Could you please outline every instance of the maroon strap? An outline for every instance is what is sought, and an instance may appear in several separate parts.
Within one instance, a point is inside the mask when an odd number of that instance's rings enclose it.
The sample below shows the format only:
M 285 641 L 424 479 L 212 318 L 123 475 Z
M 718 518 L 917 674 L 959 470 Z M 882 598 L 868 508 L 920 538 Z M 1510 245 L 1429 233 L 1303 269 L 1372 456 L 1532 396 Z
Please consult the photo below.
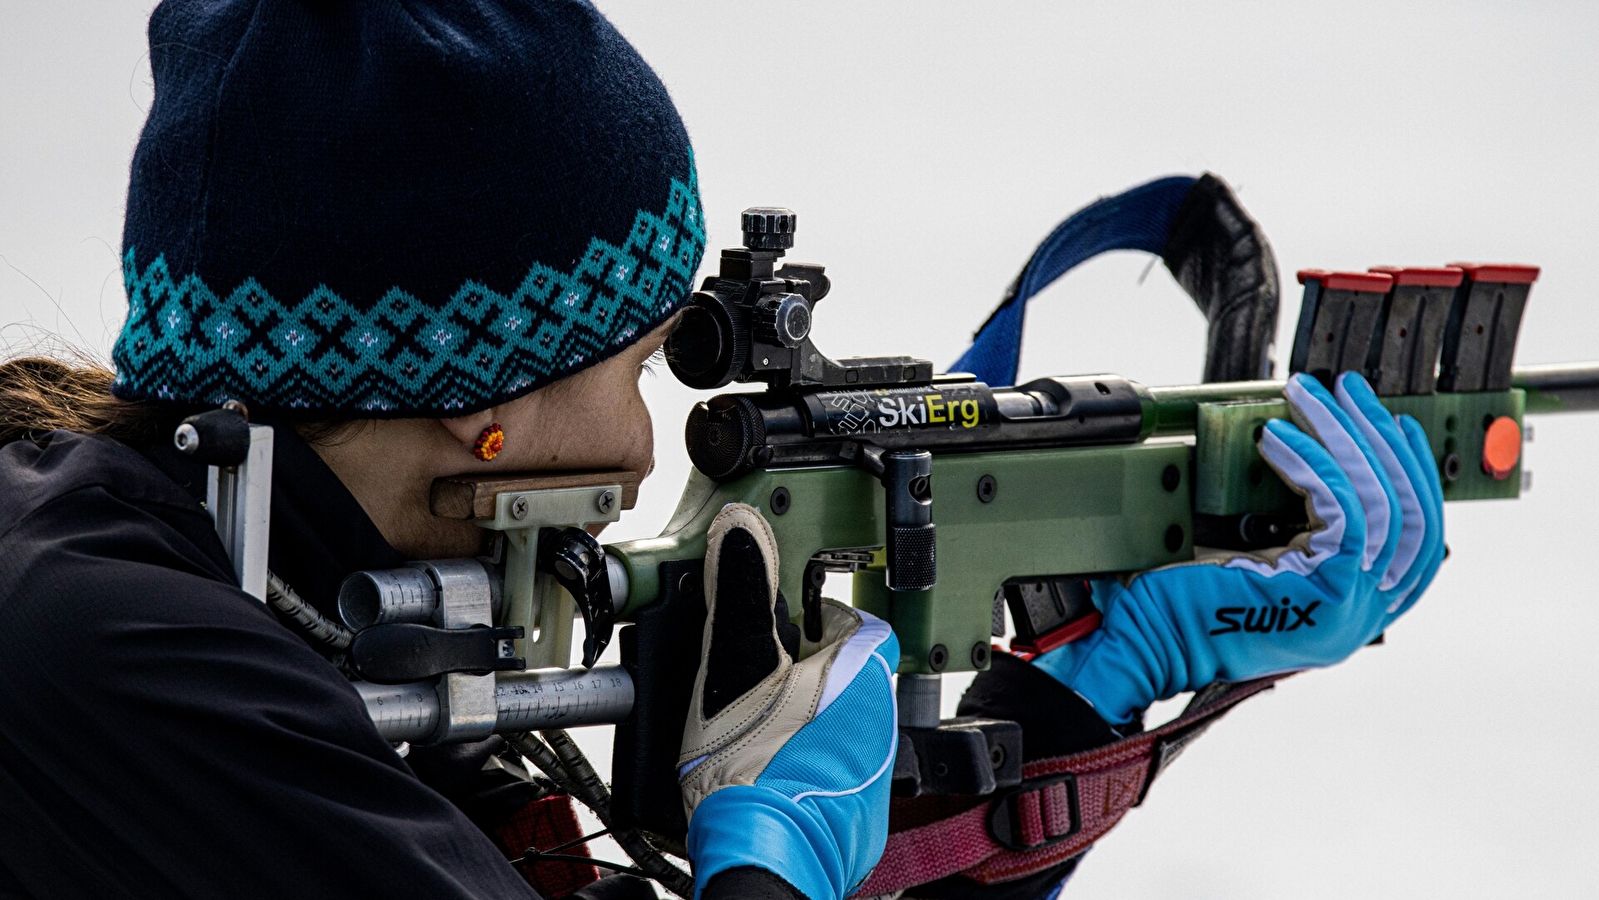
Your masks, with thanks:
M 546 850 L 582 839 L 583 834 L 570 796 L 553 795 L 530 802 L 507 820 L 498 825 L 491 834 L 510 860 L 520 858 L 530 847 Z M 597 869 L 592 865 L 564 860 L 546 860 L 534 865 L 519 866 L 523 876 L 544 898 L 563 898 L 600 878 Z M 561 851 L 565 855 L 590 856 L 587 845 L 580 843 Z
M 1090 751 L 1031 761 L 1024 766 L 1023 783 L 962 812 L 919 826 L 891 832 L 881 860 L 855 897 L 885 894 L 960 874 L 984 884 L 1014 880 L 1043 871 L 1082 853 L 1119 822 L 1130 809 L 1140 804 L 1154 778 L 1215 720 L 1243 700 L 1270 688 L 1282 675 L 1230 685 L 1214 685 L 1197 694 L 1179 717 L 1153 730 Z M 948 802 L 939 798 L 928 798 L 929 803 Z

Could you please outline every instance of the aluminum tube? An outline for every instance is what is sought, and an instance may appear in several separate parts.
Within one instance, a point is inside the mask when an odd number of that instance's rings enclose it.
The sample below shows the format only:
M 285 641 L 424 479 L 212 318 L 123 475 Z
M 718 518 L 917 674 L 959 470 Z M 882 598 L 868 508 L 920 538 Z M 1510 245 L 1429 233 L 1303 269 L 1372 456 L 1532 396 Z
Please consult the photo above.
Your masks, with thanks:
M 1512 384 L 1527 391 L 1526 412 L 1530 414 L 1570 412 L 1599 411 L 1599 362 L 1526 366 L 1515 369 L 1512 374 Z
M 358 681 L 355 686 L 380 734 L 391 742 L 405 741 L 418 742 L 425 740 L 436 730 L 440 719 L 440 707 L 436 689 L 430 683 L 417 683 L 397 685 L 381 685 Z
M 1599 411 L 1599 362 L 1580 363 L 1524 366 L 1512 370 L 1512 385 L 1527 391 L 1526 413 L 1534 415 L 1561 412 Z M 1154 387 L 1148 389 L 1154 401 L 1154 436 L 1193 434 L 1197 403 L 1281 399 L 1284 383 L 1279 381 L 1252 381 L 1248 382 L 1223 382 L 1177 387 Z
M 499 674 L 496 687 L 497 721 L 495 730 L 499 733 L 617 723 L 628 716 L 634 703 L 634 687 L 630 674 L 620 666 L 597 666 L 592 669 L 544 669 Z
M 941 723 L 941 674 L 901 674 L 897 676 L 896 699 L 900 728 L 935 728 Z
M 550 668 L 519 672 L 496 673 L 495 695 L 497 711 L 495 733 L 500 733 L 618 723 L 630 713 L 635 698 L 631 676 L 621 666 L 600 666 L 590 670 Z M 382 685 L 360 682 L 355 684 L 379 733 L 387 740 L 426 743 L 440 726 L 441 710 L 437 689 L 431 681 L 399 685 Z

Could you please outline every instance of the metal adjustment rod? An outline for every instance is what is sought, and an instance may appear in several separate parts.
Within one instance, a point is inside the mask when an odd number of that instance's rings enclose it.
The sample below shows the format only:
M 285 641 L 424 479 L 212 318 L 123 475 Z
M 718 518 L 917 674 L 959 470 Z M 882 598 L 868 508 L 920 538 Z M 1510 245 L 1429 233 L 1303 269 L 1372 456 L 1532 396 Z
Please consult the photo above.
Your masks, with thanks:
M 503 611 L 502 578 L 489 561 L 480 558 L 452 560 L 412 562 L 398 569 L 357 571 L 348 576 L 340 586 L 337 602 L 340 619 L 355 633 L 377 624 L 439 622 L 442 601 L 441 581 L 453 587 L 467 586 L 471 590 L 487 589 L 493 615 L 497 620 Z M 440 577 L 441 566 L 449 572 L 448 577 Z
M 970 717 L 941 721 L 941 671 L 948 663 L 947 648 L 936 644 L 925 661 L 932 674 L 900 673 L 895 693 L 902 735 L 892 774 L 893 793 L 904 797 L 925 793 L 983 795 L 1020 783 L 1022 773 L 1021 730 L 1016 722 Z M 927 450 L 901 450 L 882 453 L 880 479 L 885 491 L 887 585 L 895 594 L 929 590 L 937 583 L 936 527 L 933 521 L 932 456 Z
M 220 408 L 184 418 L 174 433 L 174 446 L 181 452 L 208 466 L 207 485 L 207 507 L 244 591 L 264 602 L 266 598 L 273 452 L 273 432 L 271 426 L 249 425 L 247 408 L 241 403 L 230 400 Z
M 491 627 L 502 604 L 500 582 L 491 565 L 475 558 L 415 562 L 397 570 L 354 572 L 341 586 L 338 601 L 340 616 L 355 635 L 349 650 L 351 666 L 362 679 L 380 684 L 401 684 L 456 673 L 475 675 L 526 668 L 524 660 L 514 655 L 514 640 L 524 633 L 520 627 Z
M 341 586 L 338 604 L 341 617 L 356 634 L 350 645 L 351 666 L 365 681 L 357 685 L 368 703 L 368 711 L 379 724 L 398 714 L 409 723 L 404 740 L 428 743 L 479 740 L 492 734 L 499 718 L 495 670 L 524 669 L 524 660 L 515 656 L 514 639 L 522 635 L 521 627 L 493 628 L 498 593 L 497 580 L 486 564 L 474 558 L 415 562 L 400 570 L 353 573 Z
M 634 703 L 633 680 L 627 671 L 619 666 L 601 666 L 587 671 L 572 669 L 543 669 L 480 677 L 491 686 L 492 716 L 484 733 L 503 733 L 618 723 L 628 716 Z M 432 743 L 449 730 L 444 722 L 447 712 L 441 690 L 429 682 L 389 685 L 357 681 L 356 688 L 380 734 L 390 742 Z M 454 696 L 456 714 L 460 714 L 460 696 Z
M 633 679 L 619 667 L 598 667 L 587 673 L 559 668 L 524 671 L 525 661 L 516 655 L 516 642 L 524 637 L 523 626 L 491 624 L 504 621 L 509 604 L 498 567 L 482 558 L 411 562 L 401 569 L 354 572 L 341 586 L 338 605 L 341 618 L 356 634 L 349 649 L 351 666 L 363 680 L 355 684 L 380 732 L 390 740 L 426 744 L 477 740 L 494 733 L 619 722 L 630 713 L 633 701 Z M 551 565 L 559 574 L 572 555 L 570 547 L 587 548 L 585 542 L 572 543 L 571 530 L 545 529 L 546 549 L 559 560 Z M 602 556 L 590 556 L 588 565 L 598 564 L 599 589 L 591 592 L 609 602 L 612 588 L 626 589 Z
M 895 591 L 914 591 L 931 589 L 936 583 L 936 528 L 932 520 L 932 456 L 924 449 L 886 452 L 882 457 L 883 470 L 881 481 L 885 490 L 887 577 L 888 587 Z

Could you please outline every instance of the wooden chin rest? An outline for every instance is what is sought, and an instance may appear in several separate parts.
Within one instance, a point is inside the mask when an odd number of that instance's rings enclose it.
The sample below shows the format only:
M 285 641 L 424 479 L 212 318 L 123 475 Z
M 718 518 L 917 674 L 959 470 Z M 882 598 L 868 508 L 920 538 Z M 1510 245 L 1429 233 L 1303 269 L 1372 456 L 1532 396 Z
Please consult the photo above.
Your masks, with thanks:
M 457 476 L 436 479 L 431 486 L 430 507 L 433 515 L 444 518 L 465 520 L 490 519 L 494 517 L 496 495 L 500 493 L 618 484 L 622 486 L 622 509 L 632 509 L 636 503 L 641 474 L 628 470 L 606 470 L 598 471 L 542 473 L 522 473 L 481 477 Z

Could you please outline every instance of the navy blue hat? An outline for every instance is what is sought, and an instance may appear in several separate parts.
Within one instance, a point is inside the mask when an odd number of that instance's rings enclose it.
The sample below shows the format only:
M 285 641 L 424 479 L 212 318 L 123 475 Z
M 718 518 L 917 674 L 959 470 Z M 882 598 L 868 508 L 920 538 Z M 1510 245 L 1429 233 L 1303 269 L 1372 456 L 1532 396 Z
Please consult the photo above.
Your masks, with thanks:
M 662 83 L 631 46 L 589 3 L 578 0 L 164 0 L 150 18 L 149 35 L 156 97 L 133 159 L 123 244 L 129 317 L 114 349 L 116 396 L 207 405 L 238 398 L 257 410 L 323 417 L 459 416 L 518 396 L 612 356 L 669 318 L 687 298 L 705 241 L 689 138 Z

